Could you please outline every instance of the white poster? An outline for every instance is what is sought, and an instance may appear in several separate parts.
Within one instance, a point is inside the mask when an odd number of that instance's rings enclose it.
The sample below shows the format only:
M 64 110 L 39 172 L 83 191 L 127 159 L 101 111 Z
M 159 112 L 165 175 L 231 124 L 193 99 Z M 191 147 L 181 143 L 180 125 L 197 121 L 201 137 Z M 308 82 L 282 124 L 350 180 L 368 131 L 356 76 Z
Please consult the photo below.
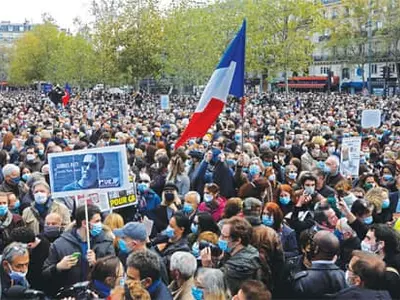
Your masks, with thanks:
M 343 176 L 349 176 L 358 177 L 359 173 L 360 157 L 361 141 L 361 137 L 349 137 L 347 138 L 343 138 L 342 142 L 341 151 L 340 167 L 340 171 Z
M 167 95 L 162 95 L 160 96 L 161 108 L 162 110 L 166 110 L 169 109 L 169 96 Z
M 362 115 L 361 124 L 362 128 L 376 128 L 380 127 L 381 123 L 381 111 L 377 109 L 373 109 L 375 110 L 364 110 L 362 111 Z

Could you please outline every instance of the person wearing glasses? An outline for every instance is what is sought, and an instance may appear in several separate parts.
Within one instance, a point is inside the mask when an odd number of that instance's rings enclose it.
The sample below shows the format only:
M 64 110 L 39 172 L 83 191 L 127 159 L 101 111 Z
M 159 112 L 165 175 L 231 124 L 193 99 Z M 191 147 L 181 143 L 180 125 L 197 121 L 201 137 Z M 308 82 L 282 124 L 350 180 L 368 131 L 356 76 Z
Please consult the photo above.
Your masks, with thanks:
M 71 183 L 64 186 L 63 191 L 71 191 L 83 189 L 93 189 L 99 187 L 99 181 L 98 174 L 104 169 L 105 161 L 103 155 L 99 154 L 86 154 L 83 159 L 81 166 L 81 178 Z
M 29 252 L 27 246 L 24 244 L 16 242 L 13 242 L 4 249 L 1 260 L 1 266 L 0 271 L 1 283 L 2 297 L 6 298 L 8 290 L 12 287 L 18 285 L 27 288 L 30 286 L 26 278 L 26 275 L 28 271 L 29 261 Z

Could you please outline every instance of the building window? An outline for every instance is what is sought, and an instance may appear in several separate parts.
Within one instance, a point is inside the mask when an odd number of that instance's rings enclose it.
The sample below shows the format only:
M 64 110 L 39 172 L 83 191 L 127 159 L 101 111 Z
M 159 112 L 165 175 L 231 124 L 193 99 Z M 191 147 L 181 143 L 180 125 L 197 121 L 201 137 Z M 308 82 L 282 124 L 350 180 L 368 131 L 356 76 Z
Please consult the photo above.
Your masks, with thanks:
M 394 63 L 390 63 L 389 66 L 389 67 L 391 71 L 391 73 L 395 73 L 395 64 Z
M 11 32 L 13 31 L 13 26 L 8 26 L 8 31 Z
M 342 79 L 350 79 L 350 72 L 349 68 L 343 68 L 342 71 Z
M 319 73 L 323 74 L 327 74 L 329 69 L 328 67 L 321 67 L 320 70 L 321 72 Z
M 24 27 L 22 26 L 20 26 L 19 29 L 20 32 L 23 32 L 24 31 Z
M 372 64 L 371 67 L 371 74 L 377 74 L 377 65 L 376 64 Z

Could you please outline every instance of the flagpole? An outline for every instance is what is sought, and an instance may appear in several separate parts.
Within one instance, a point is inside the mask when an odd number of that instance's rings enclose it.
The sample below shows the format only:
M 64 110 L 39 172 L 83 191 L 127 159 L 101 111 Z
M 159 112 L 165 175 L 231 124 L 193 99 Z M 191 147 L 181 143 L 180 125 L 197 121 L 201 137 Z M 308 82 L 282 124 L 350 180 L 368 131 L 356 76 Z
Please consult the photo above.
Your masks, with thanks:
M 240 103 L 241 107 L 240 106 L 241 112 L 241 133 L 242 131 L 241 140 L 241 152 L 244 153 L 244 117 L 245 113 L 244 108 L 244 95 L 241 99 Z

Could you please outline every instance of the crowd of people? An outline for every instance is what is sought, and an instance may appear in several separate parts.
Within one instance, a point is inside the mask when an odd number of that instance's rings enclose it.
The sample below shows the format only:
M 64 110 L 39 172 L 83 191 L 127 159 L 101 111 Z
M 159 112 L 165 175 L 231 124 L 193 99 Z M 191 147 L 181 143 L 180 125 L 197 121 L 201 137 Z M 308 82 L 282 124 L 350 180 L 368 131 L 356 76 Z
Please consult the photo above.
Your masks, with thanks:
M 0 93 L 0 255 L 1 299 L 45 298 L 104 299 L 250 300 L 287 299 L 400 299 L 400 124 L 399 99 L 336 94 L 252 94 L 247 97 L 244 118 L 240 112 L 241 101 L 230 100 L 216 122 L 203 137 L 188 140 L 183 147 L 175 148 L 175 143 L 187 125 L 198 101 L 196 97 L 172 96 L 169 110 L 161 110 L 158 95 L 116 96 L 87 92 L 71 99 L 65 107 L 53 103 L 44 95 L 32 91 Z M 136 205 L 103 213 L 96 205 L 78 206 L 74 197 L 51 197 L 48 158 L 50 154 L 113 145 L 126 145 L 129 173 L 133 176 L 137 194 Z M 348 137 L 361 137 L 359 176 L 343 175 L 340 168 L 342 139 Z M 361 113 L 367 109 L 380 109 L 382 122 L 378 128 L 361 128 Z M 151 233 L 145 223 L 146 219 L 153 221 Z

